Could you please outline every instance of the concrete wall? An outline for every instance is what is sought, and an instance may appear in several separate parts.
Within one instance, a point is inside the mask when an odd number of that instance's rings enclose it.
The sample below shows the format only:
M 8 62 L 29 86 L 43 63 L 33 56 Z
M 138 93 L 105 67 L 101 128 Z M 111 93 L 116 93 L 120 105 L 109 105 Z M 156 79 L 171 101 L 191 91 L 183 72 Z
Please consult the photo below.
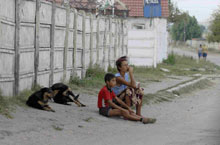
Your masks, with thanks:
M 209 48 L 217 50 L 220 50 L 220 43 L 215 42 L 214 44 L 214 42 L 210 43 L 209 43 L 206 41 L 192 40 L 187 40 L 187 42 L 186 43 L 191 46 L 195 48 L 198 48 L 200 44 L 204 44 Z
M 62 80 L 69 80 L 71 76 L 79 76 L 80 78 L 84 77 L 88 67 L 97 64 L 106 70 L 110 64 L 114 68 L 114 62 L 119 56 L 127 54 L 127 35 L 126 20 L 118 19 L 114 19 L 107 17 L 101 17 L 95 18 L 94 15 L 83 12 L 79 12 L 66 6 L 59 6 L 54 3 L 48 2 L 41 0 L 0 0 L 0 88 L 2 91 L 3 95 L 10 96 L 19 92 L 25 89 L 30 89 L 35 83 L 44 86 L 49 86 Z
M 135 65 L 142 66 L 152 66 L 156 67 L 156 64 L 162 62 L 162 60 L 167 58 L 167 49 L 168 45 L 167 38 L 168 35 L 167 30 L 167 23 L 166 19 L 160 18 L 153 18 L 152 20 L 144 18 L 129 18 L 128 21 L 128 55 L 130 59 L 130 63 Z

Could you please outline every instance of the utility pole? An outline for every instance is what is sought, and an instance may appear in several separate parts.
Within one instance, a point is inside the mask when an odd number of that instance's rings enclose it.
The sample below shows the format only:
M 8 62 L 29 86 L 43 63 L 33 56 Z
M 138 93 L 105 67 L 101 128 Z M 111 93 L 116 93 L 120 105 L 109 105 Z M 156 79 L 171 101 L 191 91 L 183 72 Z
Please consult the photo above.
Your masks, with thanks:
M 184 43 L 185 41 L 186 37 L 186 33 L 185 22 L 185 18 L 184 21 Z

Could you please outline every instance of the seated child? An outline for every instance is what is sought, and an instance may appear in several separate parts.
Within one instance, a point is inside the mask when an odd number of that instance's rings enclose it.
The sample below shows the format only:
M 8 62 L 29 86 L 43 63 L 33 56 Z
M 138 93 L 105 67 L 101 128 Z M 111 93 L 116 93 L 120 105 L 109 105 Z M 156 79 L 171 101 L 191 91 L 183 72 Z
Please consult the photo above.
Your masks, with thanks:
M 114 74 L 108 73 L 107 73 L 104 78 L 105 80 L 106 86 L 103 87 L 100 91 L 98 95 L 98 101 L 97 105 L 99 109 L 99 114 L 100 114 L 107 117 L 116 116 L 122 116 L 126 119 L 134 121 L 139 121 L 145 124 L 151 123 L 155 123 L 156 121 L 156 119 L 150 118 L 146 118 L 135 114 L 130 107 L 126 104 L 120 99 L 116 96 L 112 90 L 112 86 L 113 88 L 116 84 L 116 79 Z M 113 102 L 113 98 L 114 99 L 123 107 L 121 107 L 117 105 Z M 103 103 L 104 101 L 104 105 Z

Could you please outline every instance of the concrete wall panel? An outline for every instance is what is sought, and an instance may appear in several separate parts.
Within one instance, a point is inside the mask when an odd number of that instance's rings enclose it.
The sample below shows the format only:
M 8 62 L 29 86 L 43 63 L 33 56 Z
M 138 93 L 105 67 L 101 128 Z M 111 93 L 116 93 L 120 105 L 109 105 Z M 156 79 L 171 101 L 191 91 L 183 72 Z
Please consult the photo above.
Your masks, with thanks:
M 58 83 L 62 81 L 63 79 L 63 71 L 61 70 L 62 71 L 58 71 L 54 72 L 54 83 Z
M 13 96 L 13 90 L 14 80 L 9 79 L 11 80 L 0 79 L 0 89 L 3 96 L 11 96 L 9 97 Z
M 11 77 L 15 74 L 13 73 L 14 71 L 14 54 L 12 54 L 4 53 L 0 52 L 0 77 L 6 76 L 5 77 L 11 76 Z
M 5 20 L 6 20 L 10 21 L 15 22 L 15 0 L 0 0 L 0 17 L 1 17 Z
M 52 4 L 48 2 L 43 1 L 41 2 L 40 13 L 40 22 L 46 24 L 51 24 L 52 10 Z
M 19 87 L 20 85 L 19 90 L 20 91 L 22 91 L 26 89 L 31 89 L 33 85 L 33 75 L 34 74 L 30 75 L 21 76 L 20 78 Z
M 54 67 L 55 69 L 60 68 L 58 69 L 63 68 L 63 52 L 64 54 L 63 50 L 56 50 L 54 53 Z
M 82 21 L 83 19 L 82 14 L 78 13 L 77 26 L 77 30 L 82 31 Z
M 43 50 L 45 51 L 41 50 L 39 53 L 39 66 L 38 70 L 42 71 L 43 70 L 49 70 L 50 66 L 50 58 L 49 60 L 50 56 L 50 50 Z
M 39 30 L 39 35 L 40 47 L 50 47 L 50 38 L 51 40 L 50 35 L 50 26 L 48 25 L 41 25 L 40 29 Z
M 71 67 L 70 68 L 72 67 L 73 59 L 72 60 L 73 56 L 73 50 L 69 50 L 67 54 L 67 67 Z
M 72 29 L 74 28 L 74 12 L 72 10 L 70 13 L 69 24 L 69 28 Z
M 63 28 L 59 28 L 61 27 L 55 29 L 55 47 L 64 47 L 65 35 L 65 29 Z
M 29 51 L 31 52 L 26 51 L 28 52 L 22 52 L 20 55 L 20 72 L 21 74 L 32 73 L 34 72 L 34 58 L 33 60 L 34 56 L 34 51 Z
M 38 84 L 45 87 L 49 87 L 49 74 L 51 74 L 47 71 L 43 72 L 40 72 L 38 76 Z
M 74 40 L 73 35 L 74 35 L 73 30 L 70 30 L 69 32 L 68 45 L 69 48 L 73 48 L 73 38 Z
M 32 1 L 24 1 L 21 3 L 20 14 L 21 22 L 29 22 L 34 23 L 35 21 L 36 2 Z
M 85 31 L 87 33 L 91 33 L 90 24 L 90 17 L 87 16 L 86 18 L 86 22 L 85 25 L 86 23 L 85 28 L 86 28 Z
M 20 30 L 20 47 L 23 48 L 34 48 L 35 40 L 35 26 L 30 24 L 22 24 Z
M 76 66 L 78 67 L 82 67 L 82 50 L 77 50 L 76 61 Z
M 61 26 L 65 27 L 66 25 L 66 9 L 64 8 L 58 8 L 56 9 L 55 20 L 56 26 Z
M 4 22 L 0 20 L 0 45 L 1 43 L 0 48 L 3 48 L 14 49 L 15 35 L 15 25 L 10 23 Z

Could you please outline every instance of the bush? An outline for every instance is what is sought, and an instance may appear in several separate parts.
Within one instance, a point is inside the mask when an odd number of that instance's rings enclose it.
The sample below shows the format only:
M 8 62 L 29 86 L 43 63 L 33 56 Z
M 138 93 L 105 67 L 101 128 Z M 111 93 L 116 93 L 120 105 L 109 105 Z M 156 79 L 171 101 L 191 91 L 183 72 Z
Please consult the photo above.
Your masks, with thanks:
M 75 85 L 79 87 L 83 87 L 88 88 L 88 87 L 99 88 L 104 84 L 104 76 L 106 73 L 104 70 L 97 65 L 94 67 L 88 68 L 87 72 L 86 73 L 86 77 L 82 79 L 78 78 L 80 77 L 75 77 L 70 80 L 70 86 Z
M 176 63 L 176 59 L 174 53 L 172 52 L 173 53 L 169 54 L 167 59 L 162 61 L 164 62 L 163 63 L 169 64 L 170 65 L 174 65 Z

